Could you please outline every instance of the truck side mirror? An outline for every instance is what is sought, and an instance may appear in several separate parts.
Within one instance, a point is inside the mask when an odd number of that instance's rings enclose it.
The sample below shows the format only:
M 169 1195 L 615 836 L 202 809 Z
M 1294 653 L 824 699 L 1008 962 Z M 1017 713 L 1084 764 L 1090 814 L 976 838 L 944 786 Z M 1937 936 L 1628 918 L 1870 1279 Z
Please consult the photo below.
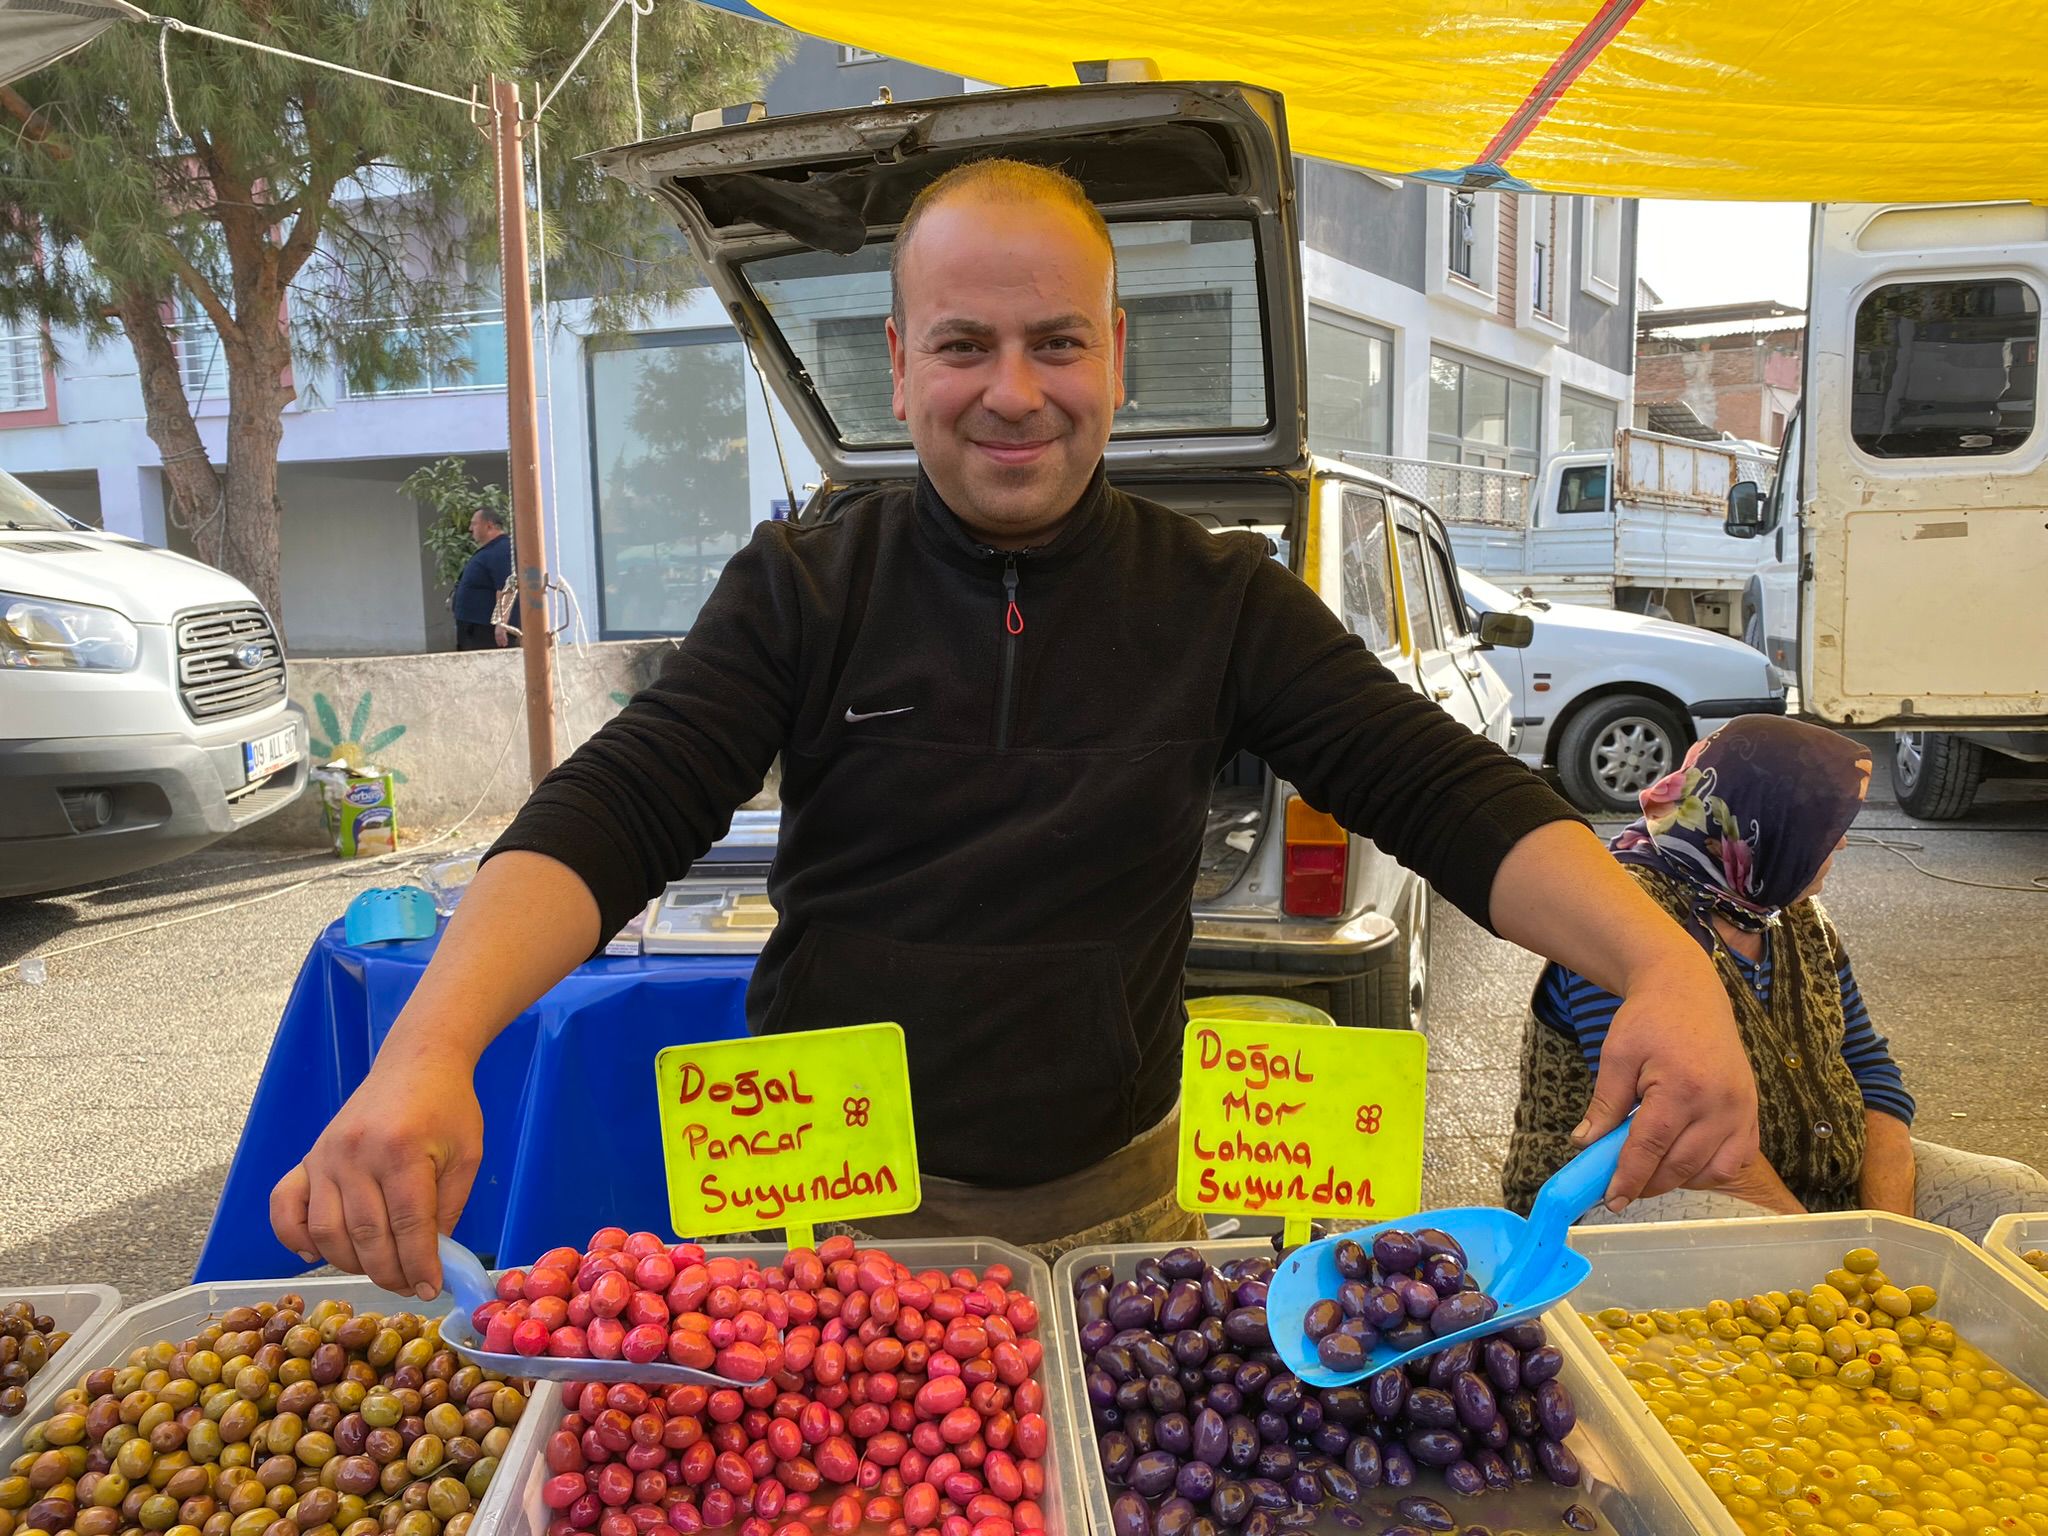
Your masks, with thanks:
M 1763 499 L 1758 482 L 1741 479 L 1730 486 L 1727 495 L 1724 531 L 1731 537 L 1746 539 L 1757 537 L 1764 531 Z
M 1485 612 L 1479 614 L 1476 629 L 1477 637 L 1481 645 L 1487 647 L 1525 648 L 1533 642 L 1534 622 L 1526 615 L 1518 613 Z

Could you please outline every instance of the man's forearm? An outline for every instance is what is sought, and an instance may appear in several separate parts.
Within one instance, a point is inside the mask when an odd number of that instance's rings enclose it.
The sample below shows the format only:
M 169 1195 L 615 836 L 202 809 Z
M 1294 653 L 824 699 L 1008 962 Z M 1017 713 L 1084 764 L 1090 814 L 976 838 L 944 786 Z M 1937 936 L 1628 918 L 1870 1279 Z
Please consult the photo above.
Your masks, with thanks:
M 1863 1207 L 1909 1216 L 1914 1215 L 1916 1198 L 1916 1170 L 1909 1125 L 1890 1114 L 1875 1110 L 1866 1110 L 1866 1145 L 1859 1185 L 1859 1200 Z
M 1578 822 L 1556 822 L 1535 829 L 1515 844 L 1494 877 L 1489 912 L 1498 934 L 1579 974 L 1623 999 L 1649 972 L 1665 969 L 1697 979 L 1701 985 L 1720 986 L 1705 952 L 1647 896 L 1593 832 Z
M 485 863 L 467 889 L 423 976 L 394 1024 L 378 1057 L 381 1064 L 398 1065 L 427 1056 L 472 1067 L 492 1040 L 509 1022 L 593 953 L 601 939 L 597 903 L 580 877 L 558 860 L 536 853 L 509 850 Z

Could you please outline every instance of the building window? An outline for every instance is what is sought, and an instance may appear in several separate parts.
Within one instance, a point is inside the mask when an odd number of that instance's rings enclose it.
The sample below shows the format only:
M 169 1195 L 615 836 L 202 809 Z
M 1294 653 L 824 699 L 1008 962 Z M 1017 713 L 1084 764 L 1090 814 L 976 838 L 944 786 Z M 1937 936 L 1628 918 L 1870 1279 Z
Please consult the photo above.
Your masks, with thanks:
M 47 406 L 42 335 L 39 328 L 30 327 L 12 333 L 0 334 L 0 413 L 42 410 Z
M 1541 395 L 1536 383 L 1458 358 L 1437 354 L 1431 357 L 1429 456 L 1431 460 L 1534 473 L 1539 466 L 1541 443 Z
M 849 45 L 838 45 L 838 64 L 842 67 L 879 61 L 882 57 L 878 53 Z
M 170 327 L 178 357 L 181 378 L 186 394 L 195 406 L 209 399 L 224 399 L 228 389 L 227 366 L 219 335 L 203 306 L 188 290 L 179 287 L 176 303 L 176 318 Z
M 1454 191 L 1450 195 L 1447 223 L 1446 265 L 1450 273 L 1476 283 L 1477 224 L 1477 193 L 1466 191 Z
M 1349 452 L 1384 455 L 1392 452 L 1393 433 L 1392 338 L 1377 329 L 1311 312 L 1306 331 L 1308 375 L 1308 438 L 1311 451 L 1334 456 Z
M 1618 407 L 1614 402 L 1569 389 L 1561 391 L 1558 448 L 1560 452 L 1589 451 L 1609 452 L 1613 449 L 1618 423 Z
M 410 321 L 374 320 L 361 323 L 363 329 L 390 331 L 402 342 L 406 334 L 434 330 L 433 355 L 419 376 L 402 385 L 365 368 L 350 368 L 344 379 L 344 395 L 350 399 L 502 391 L 507 385 L 507 352 L 502 304 L 493 307 L 444 313 Z
M 1609 303 L 1619 302 L 1622 265 L 1622 202 L 1618 197 L 1587 198 L 1585 216 L 1586 240 L 1582 286 L 1586 292 Z
M 640 335 L 617 347 L 593 348 L 588 360 L 602 634 L 606 638 L 678 634 L 690 630 L 726 562 L 748 539 L 751 526 L 746 352 L 731 330 Z
M 1890 283 L 1873 291 L 1857 309 L 1850 432 L 1857 446 L 1878 459 L 1999 455 L 2017 450 L 2034 432 L 2039 367 L 2040 303 L 2035 290 L 2015 278 Z
M 1427 206 L 1427 248 L 1430 252 L 1425 273 L 1426 292 L 1452 299 L 1489 314 L 1496 310 L 1496 285 L 1503 258 L 1500 250 L 1502 193 L 1436 188 L 1430 190 Z
M 1555 197 L 1545 195 L 1527 198 L 1521 215 L 1531 223 L 1531 261 L 1527 279 L 1530 285 L 1530 301 L 1533 312 L 1547 318 L 1556 314 L 1555 271 L 1557 205 Z

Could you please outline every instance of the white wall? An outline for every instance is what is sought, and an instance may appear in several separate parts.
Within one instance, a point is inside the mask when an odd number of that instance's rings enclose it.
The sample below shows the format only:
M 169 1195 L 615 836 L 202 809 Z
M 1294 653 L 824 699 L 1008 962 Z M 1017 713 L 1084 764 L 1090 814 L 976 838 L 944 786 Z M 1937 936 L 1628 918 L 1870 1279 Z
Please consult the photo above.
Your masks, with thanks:
M 416 502 L 396 491 L 397 474 L 353 474 L 288 464 L 281 472 L 279 493 L 285 507 L 281 580 L 285 635 L 290 651 L 309 654 L 352 654 L 421 651 L 427 644 L 427 594 L 423 591 L 420 516 Z

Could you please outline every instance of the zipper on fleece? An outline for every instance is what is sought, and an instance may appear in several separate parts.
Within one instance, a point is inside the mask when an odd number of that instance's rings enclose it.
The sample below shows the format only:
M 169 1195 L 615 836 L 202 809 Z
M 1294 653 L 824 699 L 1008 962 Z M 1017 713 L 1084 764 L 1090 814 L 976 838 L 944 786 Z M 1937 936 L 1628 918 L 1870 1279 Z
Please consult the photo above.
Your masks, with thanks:
M 1005 603 L 995 746 L 999 749 L 1007 748 L 1010 740 L 1018 653 L 1024 628 L 1024 621 L 1017 600 L 1019 578 L 1016 554 L 1009 553 L 1004 556 L 1003 583 Z

